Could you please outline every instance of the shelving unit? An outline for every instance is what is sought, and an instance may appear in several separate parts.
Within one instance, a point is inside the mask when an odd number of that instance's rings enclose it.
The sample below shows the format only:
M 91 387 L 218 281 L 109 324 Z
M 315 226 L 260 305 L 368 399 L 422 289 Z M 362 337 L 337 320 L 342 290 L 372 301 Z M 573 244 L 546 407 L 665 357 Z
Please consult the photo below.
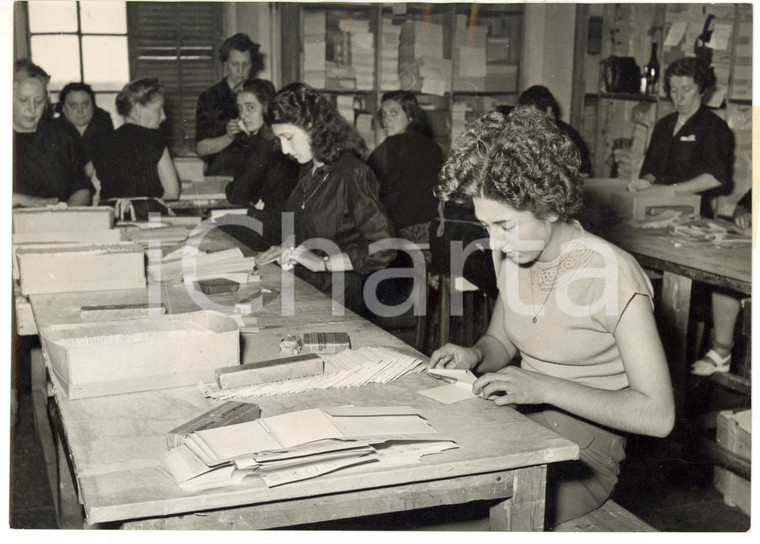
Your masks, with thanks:
M 282 4 L 281 28 L 283 61 L 282 84 L 302 81 L 329 95 L 340 111 L 353 122 L 372 150 L 385 136 L 375 119 L 383 92 L 400 89 L 414 91 L 427 116 L 435 139 L 445 152 L 467 121 L 502 104 L 515 104 L 519 88 L 519 65 L 524 8 L 520 5 L 442 4 L 316 4 Z
M 751 187 L 751 114 L 752 6 L 748 4 L 602 4 L 604 5 L 577 5 L 576 51 L 572 124 L 577 127 L 590 148 L 595 177 L 610 177 L 614 170 L 613 149 L 629 147 L 631 154 L 638 159 L 630 169 L 636 175 L 656 122 L 674 110 L 664 91 L 662 81 L 668 64 L 684 56 L 694 56 L 694 43 L 703 30 L 708 16 L 713 16 L 713 36 L 712 65 L 718 80 L 717 89 L 704 101 L 720 116 L 726 120 L 735 135 L 734 191 L 718 200 L 718 214 L 730 214 L 736 202 Z M 634 57 L 640 67 L 648 63 L 651 42 L 657 42 L 661 70 L 656 94 L 608 93 L 599 63 L 610 56 Z

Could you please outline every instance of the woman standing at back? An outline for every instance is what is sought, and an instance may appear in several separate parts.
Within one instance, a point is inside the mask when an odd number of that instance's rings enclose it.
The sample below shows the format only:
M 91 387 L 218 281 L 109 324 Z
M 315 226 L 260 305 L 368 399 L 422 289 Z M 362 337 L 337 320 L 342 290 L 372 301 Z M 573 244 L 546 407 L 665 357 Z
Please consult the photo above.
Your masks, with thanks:
M 101 185 L 101 202 L 115 206 L 119 218 L 131 214 L 133 220 L 146 220 L 149 212 L 167 213 L 163 200 L 176 200 L 180 193 L 179 179 L 162 134 L 158 129 L 162 121 L 166 119 L 163 108 L 164 103 L 163 88 L 157 79 L 140 79 L 127 84 L 116 97 L 117 112 L 124 117 L 125 123 L 114 132 L 95 161 L 96 175 Z

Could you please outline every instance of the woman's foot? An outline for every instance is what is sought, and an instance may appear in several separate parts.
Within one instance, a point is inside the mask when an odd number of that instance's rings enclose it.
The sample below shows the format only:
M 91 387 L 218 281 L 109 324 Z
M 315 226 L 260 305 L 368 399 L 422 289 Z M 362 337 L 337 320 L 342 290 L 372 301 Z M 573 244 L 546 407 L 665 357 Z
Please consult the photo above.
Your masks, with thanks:
M 724 373 L 730 371 L 731 355 L 730 350 L 725 356 L 718 352 L 715 348 L 711 348 L 703 357 L 691 365 L 691 373 L 698 376 L 708 376 L 718 372 Z

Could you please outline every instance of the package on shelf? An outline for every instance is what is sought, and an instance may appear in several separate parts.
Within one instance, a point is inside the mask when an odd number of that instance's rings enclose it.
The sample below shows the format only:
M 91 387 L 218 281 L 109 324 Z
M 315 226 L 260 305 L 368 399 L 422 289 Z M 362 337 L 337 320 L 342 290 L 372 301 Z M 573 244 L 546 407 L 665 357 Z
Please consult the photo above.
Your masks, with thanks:
M 327 55 L 326 28 L 326 16 L 325 12 L 304 12 L 303 19 L 303 62 L 302 71 L 305 83 L 316 88 L 324 88 L 326 83 L 325 72 L 325 66 Z
M 466 112 L 470 109 L 466 102 L 456 101 L 452 104 L 451 127 L 451 141 L 454 142 L 461 133 L 464 132 L 466 124 Z
M 12 225 L 13 233 L 85 231 L 94 230 L 107 230 L 113 228 L 114 222 L 114 209 L 108 206 L 86 207 L 59 207 L 20 208 L 13 210 Z
M 352 124 L 354 123 L 355 112 L 354 107 L 354 96 L 350 95 L 338 95 L 336 98 L 336 108 L 339 114 Z
M 138 319 L 47 326 L 40 330 L 41 342 L 53 373 L 69 398 L 73 399 L 141 391 L 195 385 L 201 380 L 214 380 L 216 368 L 239 364 L 239 332 L 237 323 L 230 317 L 212 310 L 179 314 L 162 315 Z
M 372 149 L 377 145 L 373 123 L 373 115 L 366 113 L 361 113 L 356 116 L 355 126 L 357 131 L 364 140 L 368 147 Z
M 18 248 L 17 253 L 21 291 L 23 295 L 120 289 L 143 288 L 145 284 L 145 260 L 143 248 L 138 244 L 127 242 L 108 244 L 38 244 Z

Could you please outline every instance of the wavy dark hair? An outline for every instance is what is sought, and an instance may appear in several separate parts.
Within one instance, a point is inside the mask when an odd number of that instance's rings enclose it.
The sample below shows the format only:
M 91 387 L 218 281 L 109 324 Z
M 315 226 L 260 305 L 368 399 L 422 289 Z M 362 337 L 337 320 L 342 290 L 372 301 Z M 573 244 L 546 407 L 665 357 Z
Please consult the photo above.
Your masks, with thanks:
M 716 79 L 713 69 L 703 61 L 695 57 L 684 57 L 675 61 L 667 67 L 664 80 L 664 87 L 666 94 L 670 95 L 670 79 L 674 76 L 687 76 L 692 78 L 699 88 L 699 93 L 702 94 L 708 89 L 712 87 L 716 84 Z
M 432 133 L 424 113 L 419 104 L 414 93 L 408 91 L 398 90 L 384 93 L 381 98 L 381 103 L 387 100 L 392 100 L 398 102 L 401 106 L 403 110 L 411 119 L 406 131 L 410 130 L 431 137 Z M 382 116 L 378 114 L 378 121 L 381 128 L 385 128 L 382 120 Z
M 548 88 L 542 85 L 534 85 L 522 92 L 518 99 L 517 105 L 524 105 L 533 106 L 544 112 L 549 108 L 553 114 L 555 119 L 560 120 L 560 108 L 555 98 Z
M 265 111 L 269 103 L 276 93 L 276 90 L 271 81 L 262 79 L 247 79 L 235 87 L 235 94 L 239 94 L 245 92 L 253 94 L 261 104 Z
M 86 92 L 89 96 L 91 100 L 93 108 L 96 106 L 95 93 L 90 85 L 80 82 L 72 82 L 65 85 L 59 93 L 58 102 L 56 105 L 56 111 L 62 114 L 62 108 L 69 93 L 76 92 Z
M 137 103 L 144 106 L 151 102 L 155 96 L 164 94 L 164 88 L 157 78 L 145 78 L 129 82 L 117 95 L 115 101 L 117 112 L 124 117 L 127 117 Z
M 519 211 L 530 211 L 537 219 L 545 219 L 551 214 L 556 214 L 560 220 L 567 220 L 579 211 L 583 201 L 583 179 L 580 173 L 580 156 L 574 144 L 545 114 L 529 106 L 517 106 L 507 117 L 497 112 L 486 114 L 470 125 L 457 140 L 449 154 L 439 175 L 439 184 L 435 191 L 439 199 L 461 202 L 476 197 L 485 198 L 499 202 Z
M 260 44 L 254 42 L 244 33 L 237 33 L 224 41 L 219 47 L 218 52 L 220 62 L 225 63 L 229 58 L 232 49 L 242 52 L 249 51 L 251 59 L 251 74 L 255 76 L 259 72 L 264 69 L 264 57 L 260 50 Z
M 292 124 L 304 130 L 309 136 L 312 154 L 315 159 L 326 164 L 335 163 L 343 153 L 352 153 L 363 160 L 367 150 L 366 144 L 351 124 L 341 116 L 325 97 L 308 85 L 301 83 L 292 83 L 279 91 L 271 100 L 264 115 L 264 120 L 270 127 L 274 124 Z

